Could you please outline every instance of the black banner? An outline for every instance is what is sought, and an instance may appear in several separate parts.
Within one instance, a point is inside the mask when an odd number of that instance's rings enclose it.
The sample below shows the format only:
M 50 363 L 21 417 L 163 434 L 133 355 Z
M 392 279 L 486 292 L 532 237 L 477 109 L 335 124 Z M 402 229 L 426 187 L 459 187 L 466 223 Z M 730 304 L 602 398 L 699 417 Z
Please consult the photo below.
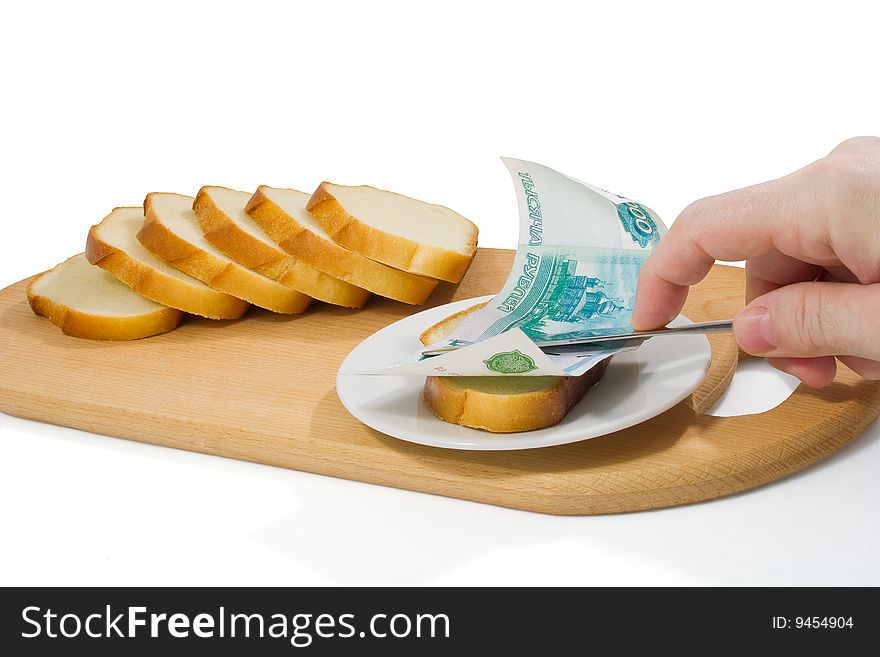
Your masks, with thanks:
M 86 589 L 3 589 L 0 610 L 0 645 L 6 654 L 60 654 L 81 649 L 92 655 L 117 655 L 142 647 L 168 656 L 206 650 L 222 654 L 292 654 L 337 655 L 379 651 L 387 655 L 444 655 L 456 650 L 491 646 L 493 655 L 507 650 L 512 654 L 557 654 L 574 650 L 585 653 L 610 645 L 628 653 L 644 647 L 645 642 L 680 653 L 809 647 L 836 650 L 854 648 L 880 636 L 876 591 L 863 589 L 418 589 L 254 589 L 154 589 L 94 588 Z

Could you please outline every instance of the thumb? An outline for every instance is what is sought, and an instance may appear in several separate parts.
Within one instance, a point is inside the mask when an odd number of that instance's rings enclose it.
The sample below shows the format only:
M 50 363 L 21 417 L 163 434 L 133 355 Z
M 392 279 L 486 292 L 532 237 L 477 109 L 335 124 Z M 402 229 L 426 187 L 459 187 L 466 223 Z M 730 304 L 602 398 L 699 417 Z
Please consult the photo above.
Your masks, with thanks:
M 756 298 L 737 315 L 734 326 L 736 340 L 744 351 L 754 355 L 803 358 L 833 355 L 850 355 L 880 361 L 880 284 L 865 285 L 831 282 L 804 282 L 781 287 Z

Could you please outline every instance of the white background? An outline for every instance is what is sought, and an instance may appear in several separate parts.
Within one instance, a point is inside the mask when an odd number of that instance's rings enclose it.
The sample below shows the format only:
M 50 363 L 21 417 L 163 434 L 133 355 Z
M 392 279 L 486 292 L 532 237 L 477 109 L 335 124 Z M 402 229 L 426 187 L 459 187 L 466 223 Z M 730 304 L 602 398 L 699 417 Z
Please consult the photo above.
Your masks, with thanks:
M 0 183 L 5 191 L 0 238 L 0 285 L 8 285 L 82 250 L 87 229 L 116 205 L 138 205 L 149 191 L 193 192 L 206 183 L 252 190 L 260 183 L 311 190 L 321 179 L 382 187 L 450 206 L 478 223 L 483 246 L 514 247 L 516 234 L 515 199 L 499 154 L 534 160 L 648 204 L 670 223 L 685 205 L 699 197 L 782 175 L 818 158 L 849 136 L 880 133 L 880 89 L 877 84 L 876 17 L 870 3 L 738 2 L 719 9 L 711 3 L 460 2 L 420 3 L 153 2 L 24 2 L 5 7 L 0 30 Z M 553 518 L 130 443 L 0 416 L 0 583 L 161 584 L 427 584 L 880 583 L 877 515 L 880 432 L 875 424 L 857 443 L 809 471 L 753 492 L 691 507 L 612 517 Z

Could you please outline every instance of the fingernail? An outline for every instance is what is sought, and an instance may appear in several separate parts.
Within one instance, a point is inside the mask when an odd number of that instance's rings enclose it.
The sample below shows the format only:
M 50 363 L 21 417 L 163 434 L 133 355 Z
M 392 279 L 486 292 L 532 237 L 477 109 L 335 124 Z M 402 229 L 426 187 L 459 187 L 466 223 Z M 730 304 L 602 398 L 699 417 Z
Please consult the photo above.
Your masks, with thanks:
M 767 307 L 756 306 L 745 309 L 738 314 L 735 320 L 734 327 L 735 336 L 738 343 L 743 350 L 752 354 L 760 354 L 773 350 L 776 346 L 776 337 L 773 328 L 771 313 Z

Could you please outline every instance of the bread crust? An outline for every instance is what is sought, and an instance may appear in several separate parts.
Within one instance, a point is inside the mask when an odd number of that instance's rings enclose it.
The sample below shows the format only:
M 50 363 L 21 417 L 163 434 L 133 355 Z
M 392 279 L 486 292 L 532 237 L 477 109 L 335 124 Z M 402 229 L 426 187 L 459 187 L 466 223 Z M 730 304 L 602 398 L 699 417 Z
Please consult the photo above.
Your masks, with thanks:
M 379 295 L 413 305 L 421 304 L 427 299 L 438 283 L 435 279 L 398 270 L 365 257 L 318 235 L 299 223 L 268 197 L 262 185 L 252 197 L 245 210 L 284 251 L 329 275 Z
M 369 291 L 333 277 L 286 253 L 278 247 L 267 244 L 243 229 L 216 204 L 210 194 L 210 187 L 203 187 L 196 196 L 193 206 L 206 239 L 219 250 L 246 267 L 274 280 L 285 286 L 324 302 L 350 308 L 361 308 L 371 296 Z
M 144 203 L 145 222 L 136 238 L 150 251 L 178 269 L 215 289 L 276 313 L 289 314 L 300 313 L 307 309 L 312 301 L 310 297 L 250 270 L 234 262 L 229 262 L 195 246 L 178 236 L 163 223 L 154 206 L 154 194 L 149 194 Z
M 579 377 L 549 377 L 557 380 L 553 386 L 541 391 L 506 395 L 483 391 L 477 388 L 454 387 L 447 379 L 452 377 L 427 377 L 423 391 L 423 398 L 427 406 L 438 418 L 448 422 L 496 433 L 506 433 L 528 431 L 545 428 L 559 423 L 568 413 L 603 376 L 610 360 L 610 356 Z M 466 316 L 485 306 L 489 302 L 484 302 L 454 314 L 430 327 L 419 336 L 420 341 L 427 346 L 445 338 Z
M 501 395 L 484 392 L 474 388 L 457 389 L 450 386 L 445 377 L 427 377 L 423 393 L 426 404 L 437 417 L 448 422 L 496 433 L 522 432 L 545 428 L 559 423 L 584 396 L 588 390 L 600 380 L 607 367 L 610 356 L 579 377 L 559 377 L 555 386 L 545 391 L 511 395 Z
M 471 307 L 453 314 L 433 325 L 420 334 L 419 339 L 423 345 L 428 346 L 445 338 L 465 317 L 487 305 L 488 301 L 474 305 Z
M 102 240 L 100 236 L 100 223 L 90 229 L 87 240 L 85 256 L 89 262 L 107 271 L 136 292 L 153 301 L 192 314 L 212 319 L 236 319 L 242 316 L 251 305 L 247 302 L 217 290 L 200 288 L 187 284 L 131 257 L 124 251 Z
M 36 283 L 45 276 L 55 269 L 53 269 L 34 278 L 28 286 L 27 298 L 34 313 L 47 318 L 65 334 L 73 337 L 97 340 L 123 341 L 140 339 L 166 333 L 177 328 L 185 315 L 182 311 L 164 306 L 151 312 L 133 316 L 117 317 L 98 315 L 87 313 L 58 302 L 47 296 L 38 294 L 34 290 Z
M 349 214 L 327 187 L 329 183 L 325 181 L 320 184 L 308 202 L 307 208 L 333 239 L 340 244 L 371 259 L 402 270 L 454 283 L 460 282 L 467 270 L 476 252 L 478 229 L 473 223 L 468 221 L 473 230 L 468 253 L 462 253 L 439 246 L 416 242 L 401 236 L 389 233 L 365 223 L 353 215 Z

